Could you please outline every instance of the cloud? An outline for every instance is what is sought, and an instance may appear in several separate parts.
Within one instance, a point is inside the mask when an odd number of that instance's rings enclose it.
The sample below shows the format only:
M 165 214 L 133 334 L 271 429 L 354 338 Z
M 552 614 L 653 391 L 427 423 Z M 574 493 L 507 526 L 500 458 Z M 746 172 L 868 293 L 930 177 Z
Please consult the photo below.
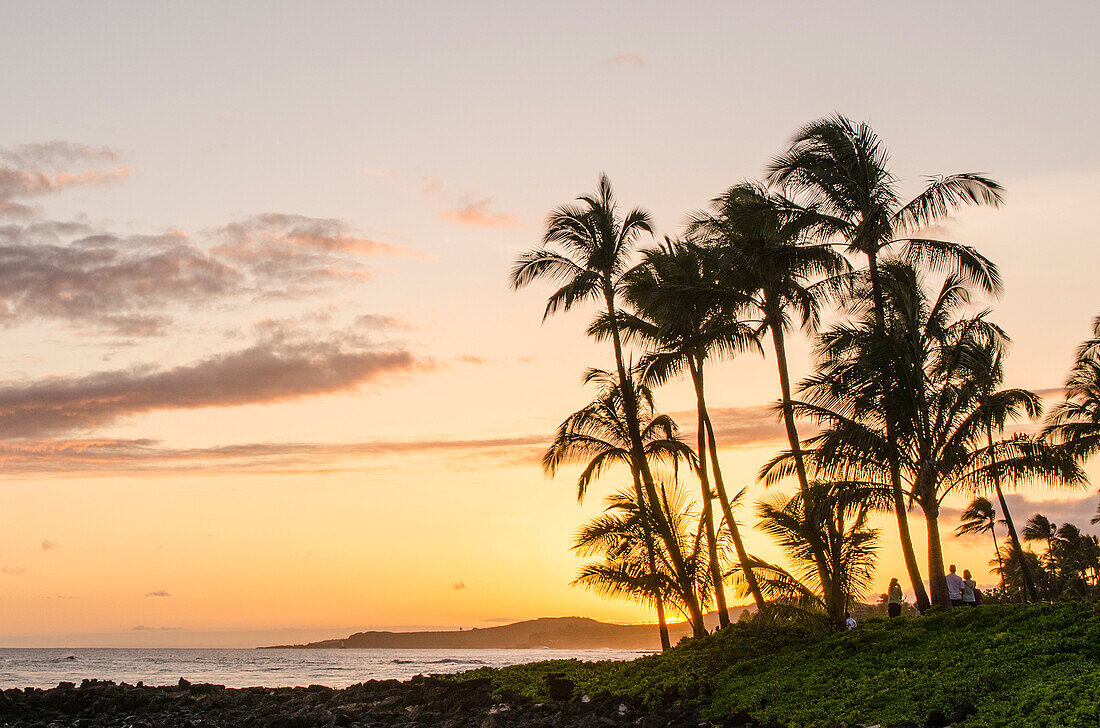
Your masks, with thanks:
M 1090 525 L 1089 521 L 1097 512 L 1098 499 L 1095 491 L 1091 491 L 1086 494 L 1076 494 L 1071 497 L 1048 499 L 1037 498 L 1034 494 L 1008 493 L 1005 496 L 1017 533 L 1021 532 L 1026 521 L 1036 514 L 1041 513 L 1054 523 L 1072 523 L 1088 533 L 1100 532 L 1097 526 Z M 941 523 L 953 529 L 959 520 L 963 509 L 959 507 L 943 506 L 940 512 Z M 1004 528 L 999 522 L 1003 518 L 1003 514 L 995 496 L 989 495 L 997 514 L 998 522 L 997 531 L 1001 539 L 1007 537 Z M 980 538 L 989 539 L 988 534 L 981 534 Z M 944 527 L 945 535 L 948 529 Z
M 512 215 L 490 211 L 494 199 L 489 196 L 470 202 L 462 206 L 445 210 L 440 214 L 443 219 L 458 223 L 467 226 L 493 228 L 513 228 L 518 227 L 517 219 Z
M 460 581 L 453 584 L 451 589 L 458 591 L 467 590 L 465 583 Z
M 0 567 L 0 574 L 12 576 L 15 576 L 24 574 L 26 570 L 24 567 L 12 567 L 6 566 L 4 567 Z
M 639 54 L 631 52 L 627 52 L 614 55 L 603 59 L 601 62 L 604 65 L 622 67 L 631 67 L 638 68 L 644 65 L 643 59 Z
M 358 349 L 333 341 L 297 342 L 280 335 L 243 349 L 168 369 L 134 368 L 70 377 L 50 377 L 32 381 L 0 383 L 0 431 L 7 437 L 26 437 L 88 429 L 110 423 L 122 417 L 151 411 L 222 407 L 296 400 L 304 397 L 353 390 L 360 385 L 383 376 L 427 366 L 402 349 Z
M 715 431 L 715 437 L 719 447 L 752 447 L 779 442 L 786 442 L 786 431 L 772 404 L 746 407 L 709 407 L 708 411 Z M 695 424 L 697 416 L 695 410 L 672 412 L 672 417 L 682 428 L 684 437 L 691 443 L 695 442 Z M 799 436 L 813 433 L 815 429 L 808 423 L 799 423 Z
M 118 162 L 119 158 L 116 152 L 106 147 L 95 147 L 63 141 L 52 141 L 47 143 L 19 145 L 0 149 L 0 216 L 25 217 L 34 212 L 32 208 L 16 200 L 51 194 L 76 185 L 95 185 L 122 180 L 132 172 L 131 168 Z
M 0 163 L 24 169 L 44 169 L 48 171 L 59 171 L 82 165 L 90 165 L 98 163 L 116 163 L 122 161 L 118 152 L 106 146 L 94 146 L 57 140 L 44 143 L 28 143 L 0 149 Z
M 46 551 L 55 549 L 59 548 L 59 544 L 49 540 L 42 540 L 40 544 L 42 550 Z
M 152 632 L 175 631 L 180 631 L 184 628 L 176 627 L 147 627 L 143 625 L 137 625 L 131 628 L 131 631 L 142 632 Z
M 164 590 L 158 590 L 150 592 L 144 594 L 145 597 L 159 597 L 161 598 L 173 596 L 168 592 Z
M 178 229 L 147 235 L 120 235 L 85 220 L 65 221 L 44 219 L 26 200 L 74 187 L 120 180 L 130 173 L 114 149 L 54 141 L 0 148 L 0 219 L 9 218 L 0 224 L 0 326 L 16 326 L 41 318 L 64 322 L 84 333 L 91 331 L 130 338 L 167 334 L 175 319 L 173 307 L 210 308 L 213 302 L 237 303 L 243 299 L 302 298 L 343 285 L 361 284 L 375 275 L 368 262 L 379 257 L 429 258 L 410 248 L 364 237 L 343 220 L 277 212 L 250 216 L 192 235 Z
M 488 455 L 510 462 L 535 459 L 548 443 L 548 436 L 541 434 L 502 438 L 487 438 L 460 440 L 367 441 L 340 443 L 309 442 L 243 443 L 204 448 L 171 448 L 151 439 L 27 439 L 0 441 L 0 464 L 5 475 L 64 475 L 125 477 L 150 475 L 178 475 L 200 473 L 246 473 L 327 472 L 363 469 L 362 459 L 372 463 L 379 457 L 421 452 L 454 452 L 450 463 L 457 465 L 461 455 L 469 455 L 483 461 Z
M 59 319 L 74 325 L 90 325 L 122 336 L 147 336 L 164 332 L 173 320 L 161 311 L 169 303 L 208 305 L 211 299 L 240 292 L 245 282 L 240 270 L 196 247 L 182 230 L 159 235 L 118 237 L 93 231 L 78 223 L 38 223 L 25 226 L 0 226 L 0 321 L 10 326 L 37 318 Z M 63 236 L 75 234 L 74 238 L 62 245 Z

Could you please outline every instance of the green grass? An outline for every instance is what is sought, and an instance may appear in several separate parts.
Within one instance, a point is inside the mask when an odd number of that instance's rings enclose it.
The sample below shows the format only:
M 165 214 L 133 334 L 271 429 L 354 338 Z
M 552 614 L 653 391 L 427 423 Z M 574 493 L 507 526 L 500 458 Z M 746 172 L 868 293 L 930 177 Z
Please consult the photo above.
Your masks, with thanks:
M 965 699 L 979 709 L 965 726 L 1100 726 L 1100 606 L 1089 603 L 1025 606 L 991 605 L 919 618 L 862 620 L 857 630 L 841 634 L 819 634 L 791 625 L 765 627 L 742 623 L 700 640 L 686 642 L 669 652 L 628 662 L 555 661 L 463 673 L 458 679 L 489 677 L 498 689 L 512 690 L 540 701 L 546 700 L 544 677 L 559 672 L 576 682 L 579 694 L 608 692 L 654 706 L 680 701 L 701 706 L 709 717 L 739 711 L 794 727 L 834 726 L 842 721 L 870 724 L 911 720 L 922 724 L 933 709 L 948 714 Z

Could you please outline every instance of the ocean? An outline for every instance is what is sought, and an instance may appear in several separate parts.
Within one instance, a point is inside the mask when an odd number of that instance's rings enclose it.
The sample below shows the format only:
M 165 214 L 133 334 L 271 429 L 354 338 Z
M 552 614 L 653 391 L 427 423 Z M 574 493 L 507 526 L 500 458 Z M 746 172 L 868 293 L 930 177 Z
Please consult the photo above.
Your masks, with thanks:
M 79 684 L 85 678 L 151 685 L 175 685 L 181 677 L 195 683 L 201 682 L 219 684 L 229 687 L 275 687 L 319 685 L 340 688 L 372 679 L 407 679 L 419 674 L 453 673 L 485 666 L 501 666 L 553 659 L 574 659 L 589 661 L 636 659 L 645 652 L 618 650 L 560 650 L 556 649 L 494 650 L 319 649 L 313 650 L 273 649 L 168 649 L 86 648 L 70 649 L 50 648 L 0 648 L 0 689 L 32 687 L 50 688 L 65 680 Z

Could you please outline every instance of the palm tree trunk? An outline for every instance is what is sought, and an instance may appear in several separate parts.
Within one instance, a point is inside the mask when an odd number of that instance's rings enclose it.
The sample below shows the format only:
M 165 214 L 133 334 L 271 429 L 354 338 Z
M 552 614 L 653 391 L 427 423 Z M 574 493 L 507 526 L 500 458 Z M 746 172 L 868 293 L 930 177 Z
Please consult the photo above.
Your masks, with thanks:
M 1000 550 L 999 544 L 995 532 L 995 518 L 991 520 L 990 529 L 991 535 L 994 541 L 995 551 L 997 558 L 1001 584 L 1002 594 L 1005 590 L 1005 570 L 1003 561 Z
M 949 597 L 938 522 L 938 504 L 929 498 L 926 502 L 921 502 L 925 517 L 928 545 L 928 566 L 930 575 L 931 595 L 932 604 L 949 609 L 953 606 Z
M 902 554 L 915 596 L 916 607 L 919 613 L 925 611 L 931 604 L 920 574 L 907 518 L 907 506 L 901 482 L 900 471 L 895 450 L 896 440 L 892 418 L 886 415 L 885 419 L 891 482 L 891 491 L 897 523 Z M 885 308 L 882 295 L 876 256 L 874 253 L 868 253 L 869 266 L 876 323 L 880 336 L 885 336 Z M 885 406 L 889 411 L 889 387 L 883 393 Z
M 662 651 L 670 649 L 671 645 L 666 620 L 664 606 L 664 597 L 658 592 L 653 595 L 658 619 L 658 625 Z M 649 523 L 644 523 L 643 531 L 647 554 L 647 564 L 650 574 L 656 574 L 656 567 L 655 550 L 653 540 L 653 529 Z M 647 506 L 637 469 L 631 468 L 633 482 L 638 503 L 642 508 L 648 522 L 649 519 L 649 510 Z
M 656 607 L 661 645 L 663 651 L 669 650 L 671 646 L 664 607 L 663 598 L 657 594 L 656 601 Z
M 781 311 L 773 294 L 765 293 L 765 308 L 775 353 L 781 390 L 783 417 L 789 445 L 795 464 L 796 473 L 804 504 L 809 505 L 810 495 L 803 455 L 794 417 L 788 366 L 782 323 Z M 817 545 L 812 545 L 814 558 L 823 594 L 832 591 L 828 570 L 825 565 L 825 555 Z
M 1017 559 L 1025 589 L 1025 600 L 1032 602 L 1038 601 L 1037 591 L 1031 574 L 1002 489 L 1000 479 L 994 468 L 993 473 L 994 488 L 1010 535 L 1013 553 Z M 993 445 L 992 436 L 992 428 L 987 428 L 987 434 L 990 450 L 991 464 L 994 464 L 992 450 Z M 998 559 L 1000 553 L 998 548 Z
M 702 517 L 706 525 L 706 534 L 710 558 L 710 567 L 719 621 L 719 627 L 723 628 L 730 625 L 730 621 L 725 597 L 722 570 L 718 555 L 717 542 L 713 520 L 713 493 L 711 489 L 707 469 L 706 443 L 707 439 L 704 416 L 705 410 L 702 388 L 702 362 L 691 362 L 689 366 L 697 397 L 697 449 L 699 461 L 698 472 L 702 492 L 703 506 Z
M 632 460 L 642 478 L 643 485 L 661 537 L 665 544 L 682 590 L 695 637 L 706 636 L 706 630 L 700 605 L 694 587 L 693 580 L 689 577 L 679 543 L 674 536 L 664 516 L 651 471 L 644 452 L 633 384 L 627 373 L 623 358 L 622 345 L 617 323 L 614 290 L 608 278 L 604 280 L 604 295 L 608 313 L 612 323 L 611 329 L 614 351 L 631 445 Z
M 695 382 L 697 396 L 697 405 L 700 415 L 701 426 L 705 428 L 707 444 L 711 459 L 711 465 L 715 478 L 714 482 L 724 519 L 729 529 L 732 540 L 748 586 L 758 610 L 762 611 L 766 605 L 755 575 L 749 564 L 749 558 L 736 521 L 733 516 L 731 503 L 726 490 L 717 453 L 716 439 L 705 401 L 703 380 L 701 374 Z

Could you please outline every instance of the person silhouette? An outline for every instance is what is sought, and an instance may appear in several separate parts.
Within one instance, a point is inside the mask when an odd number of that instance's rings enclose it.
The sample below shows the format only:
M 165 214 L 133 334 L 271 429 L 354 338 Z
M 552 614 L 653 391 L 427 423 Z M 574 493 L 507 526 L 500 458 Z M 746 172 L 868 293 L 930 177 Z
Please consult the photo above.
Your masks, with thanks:
M 973 579 L 970 571 L 964 569 L 963 574 L 963 582 L 962 601 L 965 606 L 976 607 L 976 583 Z
M 951 602 L 952 606 L 961 606 L 963 602 L 963 589 L 964 585 L 963 580 L 956 572 L 956 565 L 952 564 L 949 567 L 949 572 L 946 576 L 948 595 Z
M 887 594 L 888 602 L 888 616 L 892 618 L 900 616 L 902 607 L 903 597 L 902 589 L 897 578 L 892 578 L 889 585 Z

